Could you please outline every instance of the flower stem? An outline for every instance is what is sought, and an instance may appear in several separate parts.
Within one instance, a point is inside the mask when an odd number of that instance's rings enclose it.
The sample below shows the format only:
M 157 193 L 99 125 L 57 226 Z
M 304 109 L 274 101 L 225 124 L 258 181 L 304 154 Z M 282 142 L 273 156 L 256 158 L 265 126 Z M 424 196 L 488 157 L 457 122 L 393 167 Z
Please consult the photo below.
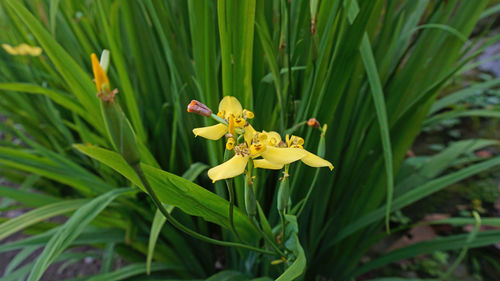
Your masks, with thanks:
M 234 225 L 234 218 L 233 214 L 234 208 L 234 192 L 233 179 L 228 179 L 227 181 L 226 179 L 227 190 L 228 188 L 229 202 L 229 217 L 231 228 L 233 232 L 233 234 L 239 239 L 237 240 L 242 240 L 239 236 Z
M 260 233 L 262 238 L 268 243 L 271 245 L 271 246 L 280 256 L 285 257 L 286 257 L 274 240 L 271 238 L 265 233 L 264 232 L 259 225 L 257 220 L 254 216 L 253 220 L 251 220 L 252 224 L 258 229 Z
M 154 192 L 149 183 L 139 163 L 136 164 L 131 166 L 138 175 L 146 190 L 149 194 L 153 201 L 156 206 L 162 213 L 172 225 L 181 231 L 193 237 L 209 243 L 222 246 L 235 247 L 241 248 L 269 255 L 277 255 L 273 252 L 248 245 L 234 242 L 230 242 L 214 239 L 204 235 L 198 233 L 186 227 L 177 221 L 165 208 Z
M 285 165 L 285 170 L 282 177 L 278 191 L 278 200 L 277 205 L 278 211 L 280 215 L 282 227 L 282 241 L 286 241 L 285 232 L 286 226 L 286 222 L 285 215 L 287 211 L 290 198 L 290 191 L 288 179 L 289 175 L 288 173 L 289 169 L 289 164 Z

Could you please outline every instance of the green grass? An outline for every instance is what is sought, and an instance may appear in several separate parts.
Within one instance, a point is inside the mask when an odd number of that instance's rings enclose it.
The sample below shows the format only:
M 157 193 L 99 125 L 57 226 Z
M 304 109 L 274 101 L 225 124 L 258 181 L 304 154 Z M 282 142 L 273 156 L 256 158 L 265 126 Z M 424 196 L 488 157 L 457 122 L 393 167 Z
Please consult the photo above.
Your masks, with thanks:
M 250 280 L 261 277 L 310 280 L 324 277 L 344 281 L 401 259 L 435 251 L 478 247 L 500 242 L 497 231 L 484 231 L 471 238 L 466 234 L 458 234 L 404 248 L 361 263 L 369 248 L 392 232 L 397 234 L 402 229 L 390 228 L 390 214 L 459 181 L 500 165 L 500 156 L 468 162 L 466 153 L 499 143 L 494 140 L 464 140 L 433 156 L 416 174 L 408 173 L 405 155 L 424 126 L 459 117 L 499 118 L 499 109 L 456 109 L 452 106 L 478 91 L 498 87 L 498 79 L 474 84 L 440 98 L 441 90 L 460 80 L 464 71 L 478 66 L 472 61 L 488 46 L 500 41 L 498 36 L 478 44 L 485 33 L 469 39 L 480 18 L 488 29 L 500 7 L 495 1 L 479 0 L 420 1 L 376 0 L 310 1 L 263 0 L 113 1 L 3 0 L 0 4 L 0 42 L 12 45 L 27 43 L 44 49 L 40 57 L 12 56 L 0 48 L 0 114 L 7 119 L 0 124 L 0 174 L 22 188 L 16 190 L 0 185 L 0 194 L 14 208 L 34 207 L 28 214 L 0 223 L 0 237 L 22 229 L 33 237 L 0 246 L 0 252 L 23 248 L 6 277 L 38 280 L 50 263 L 69 256 L 71 246 L 85 244 L 102 249 L 106 265 L 117 254 L 131 265 L 116 271 L 105 265 L 95 280 L 123 280 L 130 277 L 144 278 L 149 268 L 153 278 L 197 280 L 217 274 L 215 264 L 223 258 L 224 271 L 212 280 Z M 89 58 L 91 53 L 100 54 L 104 48 L 111 51 L 109 74 L 112 87 L 120 90 L 117 99 L 134 130 L 145 174 L 155 193 L 179 222 L 205 236 L 273 251 L 270 243 L 282 228 L 277 206 L 280 172 L 256 169 L 254 185 L 262 234 L 246 215 L 243 176 L 234 179 L 235 199 L 234 222 L 239 238 L 232 232 L 226 186 L 222 183 L 211 184 L 205 170 L 224 161 L 224 140 L 215 142 L 193 137 L 192 128 L 215 124 L 212 120 L 186 112 L 186 105 L 194 98 L 208 105 L 216 113 L 219 100 L 226 95 L 235 96 L 256 115 L 251 124 L 258 130 L 290 132 L 305 138 L 305 149 L 322 155 L 336 166 L 333 172 L 296 163 L 290 166 L 290 207 L 287 217 L 287 263 L 270 264 L 281 257 L 264 255 L 239 248 L 217 246 L 189 237 L 164 220 L 148 196 L 141 192 L 126 192 L 125 186 L 144 188 L 143 183 L 110 144 L 95 89 Z M 38 261 L 19 268 L 13 268 L 35 247 L 45 247 Z M 329 126 L 323 138 L 320 131 L 300 124 L 312 117 Z M 44 220 L 61 213 L 68 217 L 67 223 L 49 223 Z

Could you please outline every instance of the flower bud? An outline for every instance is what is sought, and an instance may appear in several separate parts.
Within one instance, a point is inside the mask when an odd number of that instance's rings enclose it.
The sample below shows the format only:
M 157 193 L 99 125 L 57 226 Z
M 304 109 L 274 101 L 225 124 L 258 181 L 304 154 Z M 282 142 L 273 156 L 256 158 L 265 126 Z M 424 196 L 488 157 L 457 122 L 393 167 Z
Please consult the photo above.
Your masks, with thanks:
M 278 191 L 277 208 L 279 212 L 284 213 L 287 209 L 290 198 L 290 191 L 288 179 L 286 175 L 285 175 L 283 179 L 281 180 L 280 185 Z
M 120 153 L 127 163 L 132 166 L 140 162 L 140 154 L 136 142 L 136 138 L 131 125 L 118 103 L 114 102 L 108 102 L 101 100 L 100 104 L 108 135 L 115 150 Z
M 253 185 L 252 183 L 247 181 L 244 187 L 245 197 L 244 195 L 245 201 L 245 206 L 247 213 L 248 216 L 252 218 L 256 216 L 257 212 L 256 201 L 255 195 L 253 189 Z
M 319 128 L 320 126 L 320 124 L 315 118 L 311 118 L 306 122 L 308 126 L 315 128 Z
M 137 146 L 135 134 L 131 125 L 118 103 L 114 101 L 116 90 L 111 90 L 108 78 L 105 71 L 99 62 L 96 55 L 92 53 L 91 58 L 95 81 L 101 108 L 102 115 L 104 120 L 107 133 L 111 143 L 116 151 L 120 153 L 127 163 L 132 166 L 140 163 L 140 154 Z
M 188 112 L 198 114 L 202 116 L 210 117 L 212 113 L 211 109 L 209 108 L 204 104 L 196 100 L 192 100 L 190 104 L 188 105 L 187 110 Z

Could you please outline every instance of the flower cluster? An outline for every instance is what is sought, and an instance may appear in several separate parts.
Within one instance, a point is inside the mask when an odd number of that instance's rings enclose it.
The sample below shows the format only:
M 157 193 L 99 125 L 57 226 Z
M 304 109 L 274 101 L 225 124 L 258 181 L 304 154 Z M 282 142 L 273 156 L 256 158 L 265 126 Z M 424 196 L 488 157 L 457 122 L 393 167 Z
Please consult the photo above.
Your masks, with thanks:
M 248 162 L 252 160 L 255 168 L 274 169 L 281 169 L 285 165 L 299 160 L 308 165 L 314 167 L 328 167 L 332 170 L 333 166 L 330 162 L 304 149 L 304 139 L 300 137 L 286 135 L 284 142 L 279 133 L 272 131 L 268 132 L 255 130 L 248 121 L 255 116 L 251 111 L 244 109 L 236 98 L 231 96 L 226 96 L 220 101 L 218 113 L 215 115 L 206 105 L 194 100 L 188 106 L 188 112 L 196 113 L 203 116 L 211 116 L 221 123 L 211 126 L 193 129 L 194 136 L 200 136 L 212 140 L 217 140 L 226 135 L 226 149 L 234 152 L 234 156 L 227 161 L 209 170 L 208 175 L 213 182 L 224 179 L 235 177 L 244 173 Z

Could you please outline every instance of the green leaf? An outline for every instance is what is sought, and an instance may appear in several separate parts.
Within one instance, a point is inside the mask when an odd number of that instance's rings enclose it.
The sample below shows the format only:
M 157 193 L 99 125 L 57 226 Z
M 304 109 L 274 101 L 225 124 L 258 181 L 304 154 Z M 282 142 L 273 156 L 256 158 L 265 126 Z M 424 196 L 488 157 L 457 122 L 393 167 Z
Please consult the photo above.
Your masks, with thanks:
M 92 227 L 87 227 L 78 238 L 71 243 L 71 245 L 80 245 L 114 243 L 123 243 L 125 235 L 124 231 L 120 229 L 112 228 L 107 229 Z M 0 245 L 0 253 L 2 252 L 21 249 L 25 247 L 34 246 L 42 247 L 45 246 L 55 233 L 62 228 L 59 226 L 43 233 L 20 240 Z
M 89 223 L 110 203 L 118 196 L 132 191 L 131 188 L 113 190 L 98 197 L 87 203 L 77 210 L 65 224 L 54 234 L 45 247 L 44 251 L 39 256 L 28 278 L 28 281 L 36 281 L 40 279 L 45 271 L 49 266 L 82 232 Z
M 500 157 L 496 157 L 449 174 L 438 178 L 427 183 L 421 186 L 417 187 L 395 199 L 391 207 L 391 211 L 396 211 L 434 193 L 452 184 L 469 177 L 497 166 L 500 165 Z M 369 213 L 348 225 L 341 230 L 334 239 L 330 240 L 328 244 L 329 246 L 333 245 L 353 233 L 360 229 L 378 221 L 384 216 L 385 207 L 381 207 Z
M 88 278 L 83 280 L 90 281 L 114 281 L 123 280 L 128 278 L 146 273 L 146 265 L 143 263 L 139 263 L 135 264 L 129 265 L 109 273 L 98 274 Z M 183 268 L 173 265 L 171 265 L 167 262 L 163 262 L 161 263 L 153 263 L 151 266 L 151 271 L 156 272 L 154 271 L 176 270 L 174 271 L 183 270 Z
M 391 207 L 394 189 L 393 162 L 392 152 L 389 129 L 389 124 L 387 118 L 387 111 L 385 103 L 384 95 L 378 74 L 369 39 L 367 34 L 365 32 L 360 49 L 361 55 L 367 74 L 377 115 L 382 143 L 384 156 L 387 186 L 386 215 L 385 223 L 387 231 L 389 232 L 389 223 Z
M 155 213 L 150 232 L 148 246 L 148 251 L 147 255 L 146 264 L 147 274 L 150 274 L 151 270 L 151 266 L 155 248 L 157 240 L 162 228 L 166 221 L 166 217 L 157 209 Z M 167 211 L 172 212 L 170 211 L 174 208 L 173 207 L 167 208 Z
M 36 209 L 0 224 L 0 240 L 5 238 L 11 234 L 23 229 L 34 224 L 49 218 L 67 213 L 75 210 L 79 208 L 89 201 L 85 199 L 77 199 L 75 200 L 67 200 L 47 205 Z
M 11 272 L 18 266 L 29 256 L 40 247 L 34 246 L 29 246 L 24 248 L 13 258 L 5 269 L 4 273 L 4 277 L 9 275 L 10 271 Z M 4 280 L 2 279 L 0 279 L 0 280 Z
M 424 254 L 432 253 L 438 251 L 442 251 L 458 249 L 462 248 L 471 236 L 468 234 L 459 234 L 446 237 L 440 237 L 430 241 L 426 241 L 393 251 L 385 255 L 365 264 L 357 269 L 355 275 L 356 276 L 393 262 Z M 500 242 L 500 230 L 494 230 L 492 231 L 486 231 L 478 233 L 475 239 L 468 244 L 469 248 L 475 248 L 489 245 Z
M 306 259 L 304 251 L 300 243 L 297 235 L 293 233 L 292 238 L 295 242 L 295 248 L 297 252 L 297 256 L 294 262 L 275 280 L 278 281 L 288 281 L 295 280 L 299 277 L 305 272 L 306 266 Z
M 55 38 L 56 24 L 56 20 L 57 12 L 60 0 L 51 0 L 50 3 L 49 17 L 50 19 L 50 29 L 51 33 Z
M 500 85 L 500 79 L 494 79 L 479 84 L 475 84 L 459 91 L 449 94 L 438 100 L 434 103 L 429 112 L 429 115 L 445 108 L 448 106 L 454 105 L 459 102 L 471 96 L 479 94 L 483 91 L 485 91 L 496 86 Z
M 476 110 L 456 110 L 442 113 L 429 118 L 424 122 L 424 126 L 431 126 L 436 124 L 444 120 L 454 118 L 467 117 L 500 118 L 500 111 L 496 110 L 482 109 L 478 109 Z
M 229 207 L 228 201 L 198 185 L 180 177 L 162 170 L 143 164 L 142 167 L 152 187 L 159 198 L 163 203 L 177 207 L 188 214 L 201 217 L 208 221 L 215 223 L 228 229 L 231 229 L 227 211 Z M 131 181 L 145 191 L 136 173 L 130 168 L 119 154 L 115 152 L 94 146 L 75 145 L 75 147 L 83 153 L 107 165 Z M 235 209 L 234 216 L 235 227 L 246 241 L 251 241 L 255 238 L 256 231 L 245 214 L 240 209 Z
M 15 201 L 20 202 L 28 206 L 35 207 L 39 207 L 50 204 L 55 203 L 61 200 L 61 199 L 39 193 L 36 193 L 32 191 L 19 189 L 7 186 L 0 185 L 0 195 L 1 197 L 14 199 Z
M 245 281 L 249 280 L 249 276 L 240 272 L 231 270 L 224 270 L 213 275 L 206 279 L 205 281 Z
M 50 34 L 42 25 L 26 8 L 23 3 L 16 0 L 6 0 L 5 2 L 15 13 L 20 20 L 24 22 L 25 26 L 29 29 L 42 46 L 44 53 L 46 53 L 53 63 L 58 71 L 71 88 L 76 97 L 88 113 L 89 118 L 93 120 L 93 124 L 99 129 L 104 129 L 102 120 L 99 113 L 98 101 L 95 97 L 96 90 L 89 76 Z
M 58 91 L 46 88 L 36 85 L 25 83 L 0 83 L 0 89 L 8 91 L 12 91 L 23 92 L 34 94 L 40 94 L 44 95 L 48 97 L 58 104 L 66 108 L 71 111 L 76 113 L 83 117 L 88 121 L 92 121 L 93 120 L 74 98 Z
M 202 172 L 209 168 L 209 166 L 203 163 L 197 162 L 195 163 L 194 163 L 183 173 L 182 177 L 190 181 L 194 181 Z
M 154 218 L 152 224 L 149 237 L 147 258 L 146 262 L 147 272 L 149 275 L 152 261 L 157 240 L 162 228 L 166 221 L 165 216 L 158 210 L 156 210 Z M 198 162 L 191 165 L 189 169 L 185 171 L 182 177 L 190 181 L 195 180 L 201 172 L 208 168 L 208 165 Z M 169 206 L 165 205 L 168 212 L 171 213 L 173 209 L 173 206 Z

